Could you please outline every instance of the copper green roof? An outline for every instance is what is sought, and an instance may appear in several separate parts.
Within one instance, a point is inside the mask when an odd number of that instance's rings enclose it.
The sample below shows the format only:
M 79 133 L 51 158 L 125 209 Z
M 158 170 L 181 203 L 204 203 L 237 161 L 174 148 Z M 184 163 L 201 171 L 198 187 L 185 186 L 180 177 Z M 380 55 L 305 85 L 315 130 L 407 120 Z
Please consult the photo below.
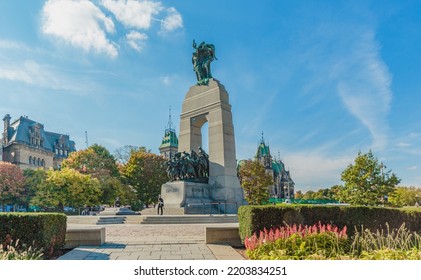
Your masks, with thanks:
M 282 174 L 283 171 L 285 171 L 285 167 L 282 161 L 272 161 L 272 168 L 275 174 Z
M 163 138 L 161 144 L 159 148 L 172 147 L 177 147 L 178 149 L 178 139 L 176 135 L 175 130 L 171 129 L 167 129 Z
M 259 145 L 257 150 L 256 155 L 255 157 L 258 158 L 265 156 L 270 156 L 270 151 L 269 146 L 267 146 L 264 142 L 263 140 Z

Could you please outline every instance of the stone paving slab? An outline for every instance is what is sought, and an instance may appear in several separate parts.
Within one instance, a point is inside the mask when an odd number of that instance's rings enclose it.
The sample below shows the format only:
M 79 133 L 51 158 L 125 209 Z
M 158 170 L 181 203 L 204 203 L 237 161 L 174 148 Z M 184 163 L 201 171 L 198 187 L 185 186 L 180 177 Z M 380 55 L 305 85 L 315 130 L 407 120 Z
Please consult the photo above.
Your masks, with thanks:
M 230 246 L 225 244 L 205 244 L 205 228 L 208 224 L 186 224 L 156 225 L 120 224 L 118 225 L 106 225 L 106 243 L 100 246 L 84 246 L 78 247 L 57 259 L 60 260 L 215 260 L 219 259 L 230 260 L 244 259 L 237 251 Z M 75 227 L 81 227 L 77 225 L 68 224 L 68 228 Z M 83 225 L 87 227 L 95 227 L 95 225 Z M 232 226 L 236 224 L 227 224 L 227 226 Z

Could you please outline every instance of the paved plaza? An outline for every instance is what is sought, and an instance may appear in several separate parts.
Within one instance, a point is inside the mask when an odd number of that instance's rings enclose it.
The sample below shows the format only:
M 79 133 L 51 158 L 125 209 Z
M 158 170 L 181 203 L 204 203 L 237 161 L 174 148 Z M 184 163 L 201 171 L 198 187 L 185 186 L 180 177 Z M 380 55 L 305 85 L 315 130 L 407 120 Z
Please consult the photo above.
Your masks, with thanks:
M 172 224 L 164 225 L 158 224 L 154 225 L 132 224 L 117 224 L 97 226 L 98 225 L 90 225 L 68 224 L 68 228 L 106 227 L 106 243 L 100 246 L 81 246 L 74 249 L 59 258 L 59 260 L 240 260 L 244 258 L 237 251 L 227 244 L 205 244 L 205 227 L 210 225 L 204 224 Z M 227 223 L 219 226 L 238 226 L 238 224 Z

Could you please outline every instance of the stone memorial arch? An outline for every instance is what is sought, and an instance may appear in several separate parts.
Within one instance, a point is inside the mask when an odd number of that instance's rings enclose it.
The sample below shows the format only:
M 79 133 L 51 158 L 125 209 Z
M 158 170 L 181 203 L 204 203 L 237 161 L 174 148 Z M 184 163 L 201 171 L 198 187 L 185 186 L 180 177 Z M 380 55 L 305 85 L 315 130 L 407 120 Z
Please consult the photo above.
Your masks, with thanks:
M 237 176 L 237 168 L 234 131 L 231 107 L 228 94 L 224 86 L 217 80 L 213 78 L 210 72 L 210 62 L 215 58 L 214 53 L 215 49 L 213 45 L 202 43 L 197 47 L 194 41 L 193 46 L 196 50 L 192 60 L 198 81 L 196 85 L 192 86 L 186 94 L 183 102 L 180 120 L 180 127 L 178 152 L 198 152 L 202 144 L 202 126 L 208 122 L 209 171 L 208 183 L 182 181 L 170 182 L 163 185 L 162 194 L 164 198 L 182 207 L 192 204 L 225 202 L 230 204 L 228 208 L 224 204 L 224 209 L 231 209 L 227 212 L 236 213 L 238 207 L 244 203 L 244 195 Z

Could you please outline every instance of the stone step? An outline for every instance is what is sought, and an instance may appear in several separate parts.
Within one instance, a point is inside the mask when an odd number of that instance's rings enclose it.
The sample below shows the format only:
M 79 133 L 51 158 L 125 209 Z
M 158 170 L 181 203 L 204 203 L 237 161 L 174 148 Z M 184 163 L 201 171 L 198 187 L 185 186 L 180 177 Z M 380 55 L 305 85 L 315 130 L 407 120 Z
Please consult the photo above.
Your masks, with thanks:
M 177 207 L 179 208 L 164 207 L 164 209 L 163 211 L 165 215 L 184 215 L 185 213 L 184 208 Z M 146 208 L 141 211 L 141 215 L 148 216 L 158 215 L 157 212 L 158 209 L 156 208 Z
M 67 216 L 67 223 L 74 224 L 96 224 L 99 219 L 99 217 L 97 216 Z
M 224 214 L 224 210 L 223 208 L 219 209 L 216 205 L 207 205 L 204 207 L 201 205 L 190 205 L 192 206 L 184 207 L 164 207 L 164 215 L 185 215 L 183 214 L 192 215 L 197 215 Z M 158 215 L 157 212 L 158 208 L 146 208 L 141 211 L 142 216 L 143 215 Z
M 144 216 L 140 224 L 193 224 L 210 223 L 208 224 L 215 223 L 238 223 L 238 219 L 237 215 L 177 215 L 168 215 L 170 216 L 162 215 L 157 215 L 153 216 Z
M 127 224 L 140 224 L 143 220 L 144 217 L 141 215 L 128 215 L 130 216 L 125 216 L 125 218 L 126 218 L 124 223 Z
M 99 225 L 110 224 L 181 224 L 222 223 L 238 223 L 238 219 L 237 215 L 169 215 L 165 214 L 161 216 L 154 213 L 153 215 L 140 215 L 118 216 L 68 216 L 68 223 L 73 224 L 95 224 Z
M 106 216 L 102 217 L 99 217 L 98 221 L 96 223 L 97 225 L 110 224 L 124 224 L 125 222 L 125 218 L 126 217 L 122 216 L 115 217 L 111 216 L 108 217 Z

